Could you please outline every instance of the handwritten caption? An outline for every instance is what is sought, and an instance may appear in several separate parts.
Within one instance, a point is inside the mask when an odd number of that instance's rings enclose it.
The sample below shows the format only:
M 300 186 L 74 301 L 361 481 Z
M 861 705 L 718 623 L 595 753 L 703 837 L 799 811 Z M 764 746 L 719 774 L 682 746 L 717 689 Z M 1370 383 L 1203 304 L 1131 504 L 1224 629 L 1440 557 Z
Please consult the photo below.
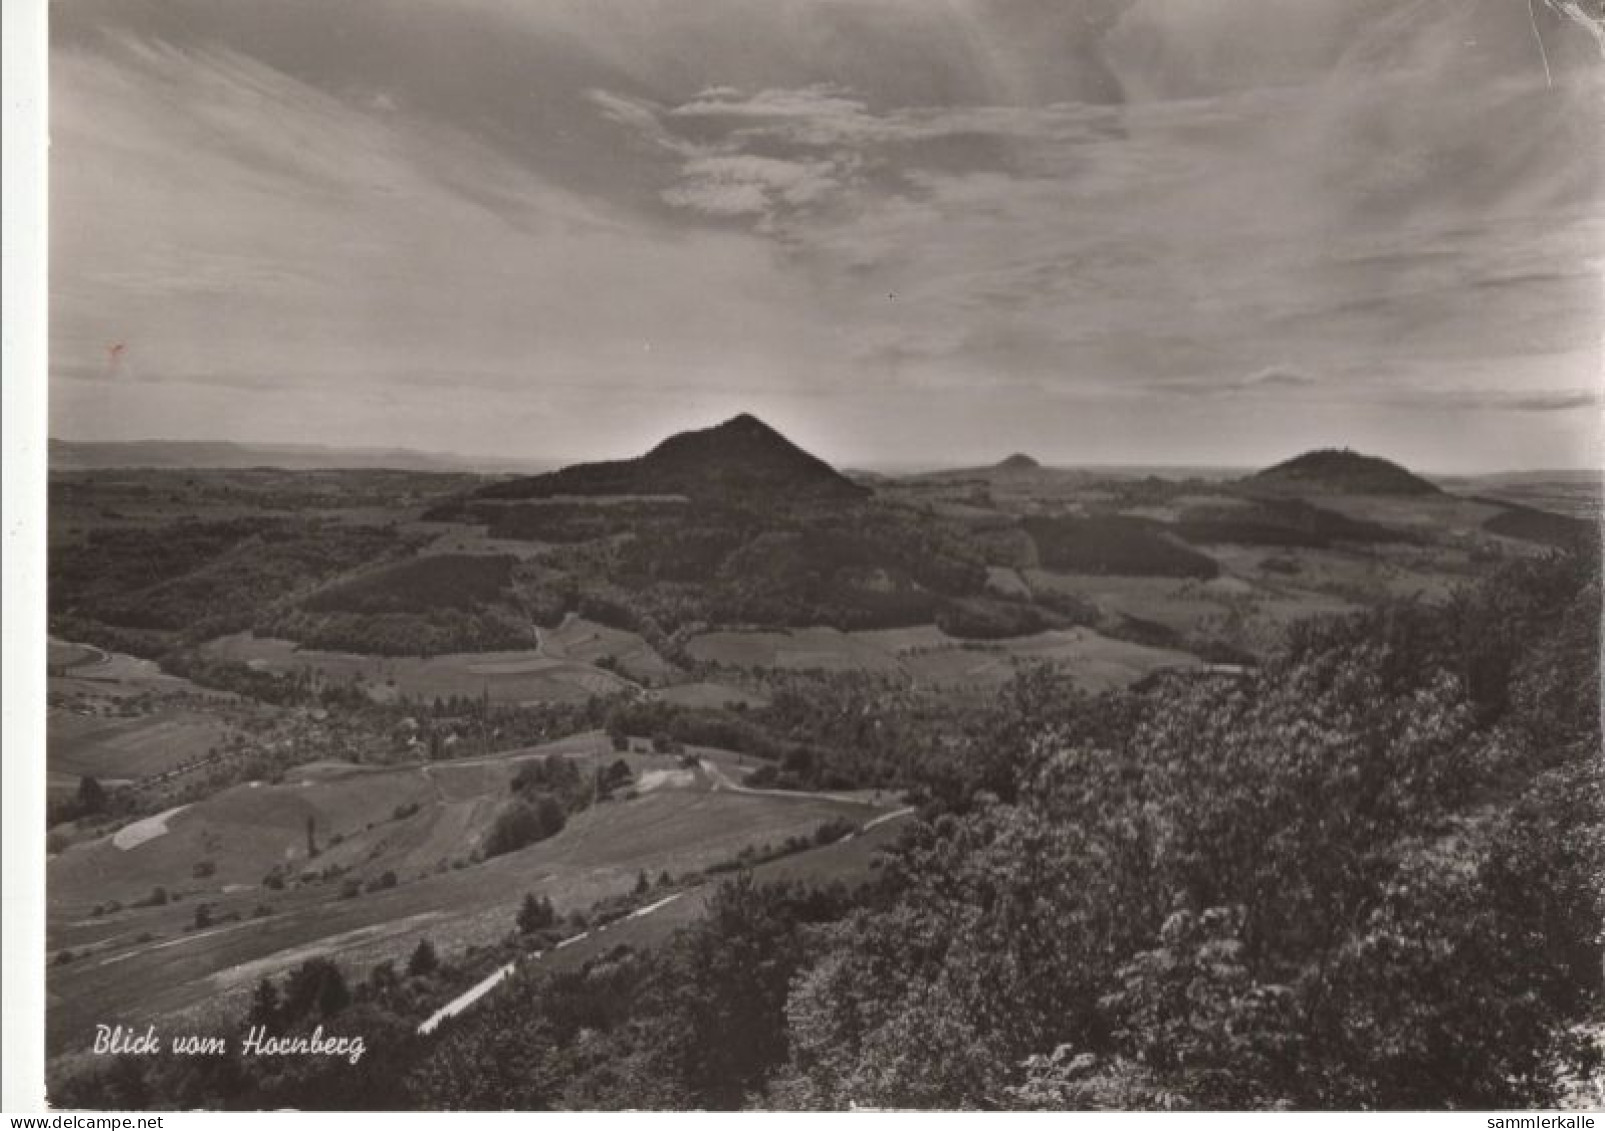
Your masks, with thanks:
M 239 1053 L 248 1056 L 322 1056 L 340 1058 L 355 1066 L 366 1052 L 364 1037 L 326 1035 L 321 1024 L 309 1034 L 274 1036 L 263 1026 L 253 1026 L 239 1042 Z M 131 1027 L 97 1024 L 93 1052 L 97 1055 L 157 1055 L 163 1051 L 163 1041 L 154 1026 L 147 1026 L 143 1034 Z M 166 1051 L 179 1056 L 226 1056 L 230 1051 L 230 1040 L 223 1036 L 181 1033 L 167 1038 Z

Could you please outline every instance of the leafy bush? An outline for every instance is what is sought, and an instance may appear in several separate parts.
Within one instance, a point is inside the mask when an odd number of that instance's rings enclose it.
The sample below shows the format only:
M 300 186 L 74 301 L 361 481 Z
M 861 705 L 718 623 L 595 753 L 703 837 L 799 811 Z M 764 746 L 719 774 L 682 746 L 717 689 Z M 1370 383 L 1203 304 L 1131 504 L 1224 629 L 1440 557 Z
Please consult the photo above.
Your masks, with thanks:
M 999 639 L 1033 634 L 1055 626 L 1038 608 L 1017 602 L 983 598 L 971 598 L 946 602 L 935 613 L 935 624 L 950 636 L 966 639 Z
M 1595 524 L 1537 509 L 1508 503 L 1500 503 L 1504 510 L 1483 522 L 1483 528 L 1491 533 L 1550 546 L 1565 548 L 1583 546 L 1590 537 L 1597 537 Z
M 504 806 L 497 816 L 484 842 L 483 851 L 486 859 L 521 849 L 554 835 L 564 827 L 566 820 L 561 802 L 549 794 L 538 794 L 531 800 L 517 799 Z
M 387 565 L 326 587 L 303 602 L 307 608 L 317 612 L 340 612 L 366 615 L 409 614 L 441 607 L 465 611 L 500 600 L 510 587 L 512 567 L 517 559 L 507 555 L 473 555 L 427 554 Z

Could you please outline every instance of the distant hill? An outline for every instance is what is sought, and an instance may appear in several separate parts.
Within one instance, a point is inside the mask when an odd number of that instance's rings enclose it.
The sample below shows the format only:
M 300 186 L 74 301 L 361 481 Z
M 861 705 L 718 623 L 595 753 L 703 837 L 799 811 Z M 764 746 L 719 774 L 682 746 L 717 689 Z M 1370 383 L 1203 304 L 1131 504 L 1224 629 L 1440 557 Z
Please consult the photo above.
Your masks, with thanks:
M 714 427 L 675 434 L 644 455 L 634 459 L 578 464 L 552 473 L 496 484 L 477 492 L 485 499 L 527 499 L 560 496 L 646 496 L 681 495 L 702 500 L 762 496 L 793 501 L 846 500 L 861 498 L 870 493 L 753 416 L 744 413 Z
M 1064 488 L 1075 482 L 1090 484 L 1097 482 L 1151 480 L 1179 483 L 1186 481 L 1221 482 L 1240 479 L 1252 472 L 1252 468 L 1211 465 L 1149 465 L 1053 463 L 1046 465 L 1027 455 L 1015 455 L 994 464 L 924 469 L 865 471 L 854 470 L 853 474 L 866 479 L 917 482 L 955 482 L 972 480 L 981 483 L 1028 476 L 1048 476 Z
M 1418 496 L 1442 494 L 1440 488 L 1391 461 L 1361 454 L 1345 448 L 1319 450 L 1308 452 L 1254 474 L 1242 481 L 1246 487 L 1282 490 L 1309 490 L 1336 494 Z
M 1598 470 L 1556 470 L 1502 473 L 1475 477 L 1462 477 L 1444 483 L 1446 489 L 1504 504 L 1516 504 L 1595 523 L 1605 516 L 1605 474 Z
M 51 438 L 48 450 L 48 468 L 53 471 L 76 471 L 122 469 L 229 469 L 270 468 L 285 470 L 396 470 L 430 472 L 495 471 L 533 472 L 550 466 L 539 461 L 468 457 L 446 453 L 434 453 L 401 448 L 344 448 L 306 444 L 260 444 L 153 440 L 117 442 L 80 442 Z

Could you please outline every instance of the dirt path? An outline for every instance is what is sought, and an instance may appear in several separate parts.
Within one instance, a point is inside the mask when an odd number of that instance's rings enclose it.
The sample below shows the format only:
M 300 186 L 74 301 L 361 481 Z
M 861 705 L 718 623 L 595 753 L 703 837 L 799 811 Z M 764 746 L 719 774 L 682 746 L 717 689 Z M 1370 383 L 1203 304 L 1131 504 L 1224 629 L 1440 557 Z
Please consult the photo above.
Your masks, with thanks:
M 112 834 L 111 843 L 120 850 L 128 851 L 146 842 L 167 834 L 169 820 L 190 806 L 184 804 L 131 823 L 122 827 Z
M 461 995 L 442 1007 L 418 1026 L 417 1034 L 427 1035 L 433 1032 L 441 1022 L 462 1012 L 471 1007 L 503 981 L 513 974 L 517 963 L 508 963 Z M 538 958 L 541 952 L 536 952 L 530 959 Z
M 881 825 L 902 817 L 913 814 L 916 809 L 912 806 L 906 806 L 881 815 L 862 825 L 857 831 L 850 835 L 848 839 L 865 833 Z

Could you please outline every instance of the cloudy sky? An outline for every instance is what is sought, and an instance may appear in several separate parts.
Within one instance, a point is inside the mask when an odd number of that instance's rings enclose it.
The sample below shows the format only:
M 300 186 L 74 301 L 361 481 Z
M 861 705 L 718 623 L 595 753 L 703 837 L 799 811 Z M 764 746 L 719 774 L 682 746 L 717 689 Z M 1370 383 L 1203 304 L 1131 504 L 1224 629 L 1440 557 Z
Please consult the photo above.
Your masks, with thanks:
M 635 454 L 667 432 L 751 410 L 825 457 L 854 464 L 969 463 L 1024 449 L 1051 463 L 1258 463 L 1341 443 L 1439 471 L 1599 465 L 1605 209 L 1600 205 L 1605 35 L 1596 0 L 331 0 L 58 0 L 52 10 L 52 434 L 73 439 L 173 438 L 378 445 L 560 459 Z

